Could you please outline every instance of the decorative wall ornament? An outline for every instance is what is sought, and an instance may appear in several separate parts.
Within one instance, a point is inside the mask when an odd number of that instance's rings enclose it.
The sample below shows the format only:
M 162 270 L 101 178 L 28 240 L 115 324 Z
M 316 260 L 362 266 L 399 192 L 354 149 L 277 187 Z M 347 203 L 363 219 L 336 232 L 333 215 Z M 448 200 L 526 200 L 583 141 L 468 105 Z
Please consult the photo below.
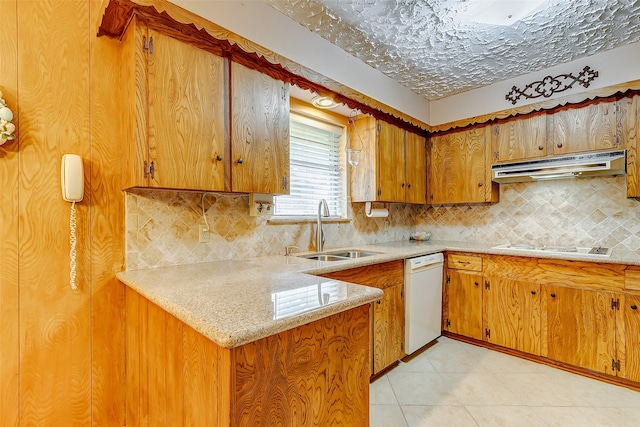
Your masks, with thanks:
M 14 140 L 16 137 L 14 133 L 15 129 L 15 125 L 11 122 L 13 119 L 13 114 L 11 110 L 6 106 L 6 103 L 2 97 L 2 93 L 0 90 L 0 146 L 10 140 Z
M 588 88 L 593 80 L 598 76 L 598 72 L 593 70 L 589 66 L 585 66 L 583 70 L 579 72 L 575 77 L 572 73 L 566 74 L 561 74 L 554 77 L 550 76 L 546 76 L 542 80 L 533 82 L 527 85 L 522 89 L 513 86 L 510 92 L 505 95 L 505 99 L 515 105 L 521 98 L 530 99 L 541 97 L 549 97 L 556 93 L 562 92 L 572 88 L 576 82 L 586 88 Z

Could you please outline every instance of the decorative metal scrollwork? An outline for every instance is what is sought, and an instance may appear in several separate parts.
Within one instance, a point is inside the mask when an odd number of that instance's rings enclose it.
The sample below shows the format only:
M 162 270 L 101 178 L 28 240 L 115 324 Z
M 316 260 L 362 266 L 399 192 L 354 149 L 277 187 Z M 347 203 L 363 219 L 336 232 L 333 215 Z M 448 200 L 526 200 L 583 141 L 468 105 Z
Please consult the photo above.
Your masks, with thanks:
M 586 88 L 589 87 L 590 83 L 598 76 L 598 72 L 593 70 L 589 66 L 585 66 L 583 70 L 579 72 L 575 77 L 572 73 L 566 74 L 561 74 L 554 77 L 550 76 L 546 76 L 542 80 L 530 83 L 522 89 L 513 86 L 510 92 L 505 95 L 505 99 L 515 105 L 521 98 L 530 99 L 541 97 L 549 97 L 556 93 L 562 92 L 572 88 L 576 82 Z

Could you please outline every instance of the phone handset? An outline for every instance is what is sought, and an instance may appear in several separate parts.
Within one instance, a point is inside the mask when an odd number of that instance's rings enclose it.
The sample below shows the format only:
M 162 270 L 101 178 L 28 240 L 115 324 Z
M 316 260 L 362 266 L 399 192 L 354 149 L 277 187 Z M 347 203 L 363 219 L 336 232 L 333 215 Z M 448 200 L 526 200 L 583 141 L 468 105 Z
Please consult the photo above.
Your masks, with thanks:
M 66 154 L 62 156 L 61 173 L 61 180 L 62 196 L 63 200 L 72 203 L 70 214 L 70 285 L 72 290 L 76 290 L 77 286 L 75 282 L 76 276 L 76 214 L 75 203 L 82 201 L 84 190 L 84 178 L 82 157 L 72 154 Z

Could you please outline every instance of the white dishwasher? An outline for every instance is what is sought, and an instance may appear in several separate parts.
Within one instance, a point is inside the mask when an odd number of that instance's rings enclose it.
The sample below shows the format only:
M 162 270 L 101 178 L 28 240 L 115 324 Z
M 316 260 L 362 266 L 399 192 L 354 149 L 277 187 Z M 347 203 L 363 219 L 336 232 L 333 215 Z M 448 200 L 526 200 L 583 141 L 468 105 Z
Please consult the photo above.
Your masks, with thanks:
M 443 253 L 438 253 L 405 260 L 405 353 L 409 355 L 441 335 L 442 303 Z

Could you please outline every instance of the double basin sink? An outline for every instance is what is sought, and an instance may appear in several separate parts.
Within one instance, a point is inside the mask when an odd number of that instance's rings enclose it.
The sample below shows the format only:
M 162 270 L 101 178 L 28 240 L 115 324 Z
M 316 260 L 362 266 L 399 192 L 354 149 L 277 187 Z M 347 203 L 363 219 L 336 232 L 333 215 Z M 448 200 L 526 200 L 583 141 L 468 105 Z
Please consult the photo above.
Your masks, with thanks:
M 300 255 L 301 258 L 310 259 L 320 261 L 341 261 L 377 255 L 380 253 L 374 252 L 354 250 L 342 250 L 331 252 L 317 253 L 305 255 Z

